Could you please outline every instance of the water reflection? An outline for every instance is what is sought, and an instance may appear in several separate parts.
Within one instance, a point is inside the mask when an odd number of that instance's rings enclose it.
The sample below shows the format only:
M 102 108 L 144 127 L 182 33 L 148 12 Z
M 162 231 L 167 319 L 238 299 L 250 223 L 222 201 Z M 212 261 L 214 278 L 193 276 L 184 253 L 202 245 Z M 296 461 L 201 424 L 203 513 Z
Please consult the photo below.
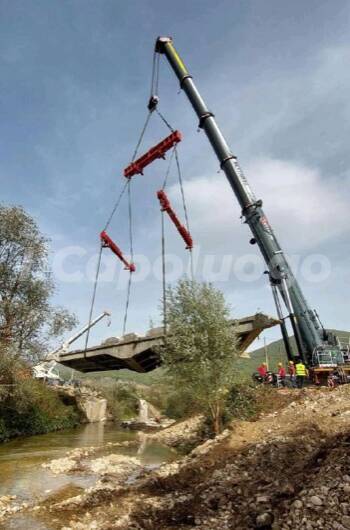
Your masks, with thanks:
M 171 450 L 158 444 L 148 443 L 144 434 L 133 431 L 122 430 L 112 423 L 99 422 L 82 426 L 76 429 L 63 431 L 25 438 L 17 439 L 0 445 L 0 495 L 15 495 L 22 500 L 30 500 L 41 499 L 68 485 L 86 488 L 92 485 L 96 481 L 96 476 L 85 473 L 70 475 L 53 475 L 49 470 L 42 468 L 42 463 L 65 456 L 66 452 L 74 448 L 96 446 L 103 447 L 104 454 L 113 451 L 138 457 L 144 465 L 156 465 L 165 461 L 173 460 L 176 456 Z M 121 442 L 135 440 L 136 438 L 140 443 L 128 447 L 118 448 L 107 446 L 108 442 Z

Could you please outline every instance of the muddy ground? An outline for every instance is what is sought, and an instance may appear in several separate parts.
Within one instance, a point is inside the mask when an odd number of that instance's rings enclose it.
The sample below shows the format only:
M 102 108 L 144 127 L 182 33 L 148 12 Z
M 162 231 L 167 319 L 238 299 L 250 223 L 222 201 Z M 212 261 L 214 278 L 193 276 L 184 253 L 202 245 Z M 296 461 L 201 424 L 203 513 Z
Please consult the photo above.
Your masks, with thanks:
M 276 406 L 282 403 L 290 403 L 283 408 L 263 415 L 254 422 L 233 422 L 223 434 L 198 446 L 187 456 L 153 471 L 141 470 L 134 480 L 127 480 L 116 464 L 113 469 L 104 468 L 97 486 L 76 497 L 59 502 L 53 499 L 33 509 L 43 517 L 50 520 L 51 528 L 69 529 L 176 530 L 186 530 L 197 528 L 202 530 L 251 529 L 255 528 L 281 530 L 304 529 L 345 530 L 350 528 L 350 387 L 346 386 L 332 391 L 327 389 L 308 389 L 301 391 L 276 391 Z M 158 438 L 173 440 L 177 430 L 178 436 L 185 432 L 191 437 L 191 427 L 179 425 L 157 434 Z M 193 431 L 198 430 L 198 425 L 194 422 Z

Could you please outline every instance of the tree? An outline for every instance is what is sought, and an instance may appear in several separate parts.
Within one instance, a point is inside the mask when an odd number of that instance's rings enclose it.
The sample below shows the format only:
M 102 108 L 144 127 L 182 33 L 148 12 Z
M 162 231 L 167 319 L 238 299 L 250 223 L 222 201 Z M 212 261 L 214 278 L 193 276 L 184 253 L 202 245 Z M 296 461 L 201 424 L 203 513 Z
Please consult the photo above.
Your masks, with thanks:
M 193 402 L 204 413 L 211 418 L 214 432 L 218 434 L 221 430 L 223 413 L 229 392 L 232 387 L 235 373 L 234 362 L 238 354 L 238 339 L 236 330 L 230 319 L 230 312 L 222 293 L 209 284 L 195 282 L 182 278 L 174 288 L 169 287 L 166 292 L 167 320 L 168 331 L 166 343 L 162 355 L 164 365 L 174 386 L 186 395 L 190 395 Z
M 65 309 L 51 306 L 50 300 L 55 288 L 51 273 L 48 266 L 48 240 L 41 234 L 35 221 L 26 213 L 22 207 L 0 205 L 0 343 L 2 351 L 7 346 L 20 355 L 27 358 L 38 358 L 47 351 L 50 344 L 50 340 L 73 328 L 77 323 L 76 318 Z

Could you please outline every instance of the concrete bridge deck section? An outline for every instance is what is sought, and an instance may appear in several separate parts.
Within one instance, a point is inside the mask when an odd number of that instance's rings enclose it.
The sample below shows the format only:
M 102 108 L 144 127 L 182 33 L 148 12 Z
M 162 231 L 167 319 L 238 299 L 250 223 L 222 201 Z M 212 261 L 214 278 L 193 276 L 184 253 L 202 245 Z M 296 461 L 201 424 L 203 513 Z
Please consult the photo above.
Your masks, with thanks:
M 138 336 L 132 333 L 125 335 L 121 338 L 111 337 L 99 345 L 83 350 L 76 350 L 69 352 L 61 353 L 57 361 L 63 365 L 82 372 L 89 372 L 127 369 L 138 372 L 148 372 L 160 366 L 161 362 L 159 348 L 164 342 L 163 327 L 149 330 L 145 336 Z M 241 357 L 250 357 L 246 350 L 263 330 L 279 324 L 279 320 L 262 313 L 257 314 L 233 321 L 233 325 L 237 325 L 238 333 L 240 340 Z

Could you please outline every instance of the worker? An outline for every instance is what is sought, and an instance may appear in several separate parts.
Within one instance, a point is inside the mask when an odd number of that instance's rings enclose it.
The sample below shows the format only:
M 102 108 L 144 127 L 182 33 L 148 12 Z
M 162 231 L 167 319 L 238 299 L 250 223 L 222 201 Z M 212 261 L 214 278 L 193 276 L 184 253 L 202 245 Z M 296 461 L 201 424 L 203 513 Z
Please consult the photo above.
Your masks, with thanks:
M 266 379 L 267 371 L 267 365 L 266 363 L 262 363 L 258 368 L 257 370 L 261 378 L 264 380 Z
M 286 374 L 286 370 L 281 362 L 279 362 L 278 365 L 278 378 L 279 384 L 284 387 L 285 386 Z
M 327 380 L 327 384 L 328 388 L 335 388 L 337 381 L 338 377 L 337 376 L 337 372 L 334 370 L 328 374 Z
M 305 379 L 306 378 L 308 374 L 306 366 L 303 363 L 301 359 L 298 359 L 295 366 L 296 376 L 297 387 L 300 389 L 303 388 Z
M 290 360 L 288 366 L 288 371 L 291 383 L 292 388 L 296 388 L 296 371 L 294 363 L 292 360 Z

